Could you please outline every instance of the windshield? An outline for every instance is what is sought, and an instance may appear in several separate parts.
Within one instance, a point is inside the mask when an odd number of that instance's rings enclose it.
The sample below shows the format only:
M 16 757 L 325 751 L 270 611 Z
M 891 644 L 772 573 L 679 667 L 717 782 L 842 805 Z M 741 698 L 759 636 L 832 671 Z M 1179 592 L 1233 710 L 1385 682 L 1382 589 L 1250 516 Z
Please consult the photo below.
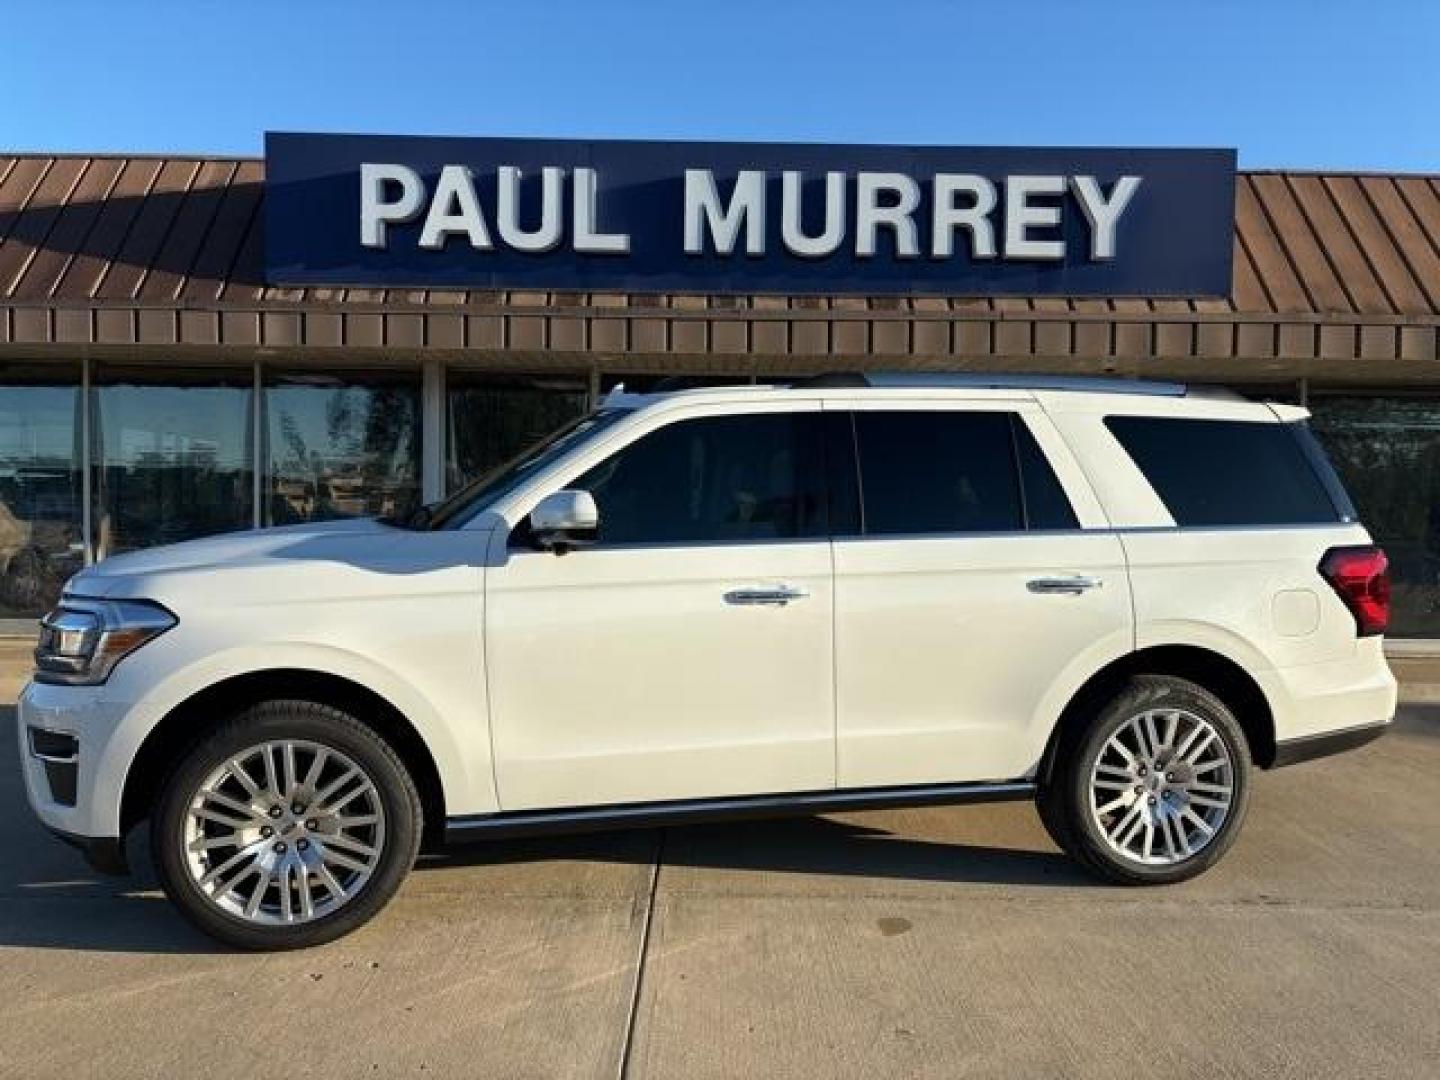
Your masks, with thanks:
M 605 429 L 629 413 L 628 409 L 608 409 L 591 413 L 563 427 L 519 455 L 482 475 L 442 501 L 421 507 L 406 524 L 413 528 L 437 530 L 458 527 L 515 489 L 532 475 L 542 470 L 585 440 Z

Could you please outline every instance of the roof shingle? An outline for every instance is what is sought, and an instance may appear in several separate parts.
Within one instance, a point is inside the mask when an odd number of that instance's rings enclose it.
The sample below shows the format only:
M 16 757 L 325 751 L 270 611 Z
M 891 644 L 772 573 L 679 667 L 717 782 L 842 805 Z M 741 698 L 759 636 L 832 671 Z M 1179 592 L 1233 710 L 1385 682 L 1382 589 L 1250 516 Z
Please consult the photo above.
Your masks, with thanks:
M 1275 375 L 1273 360 L 1326 362 L 1347 354 L 1392 361 L 1392 376 L 1433 378 L 1440 353 L 1440 176 L 1243 171 L 1237 178 L 1233 284 L 1230 297 L 1135 298 L 704 295 L 354 288 L 277 288 L 263 282 L 263 162 L 249 157 L 0 156 L 0 345 L 133 345 L 167 343 L 225 350 L 260 346 L 383 349 L 413 357 L 416 345 L 513 363 L 588 354 L 598 363 L 729 371 L 740 361 L 755 370 L 884 361 L 887 365 L 1004 366 L 1081 360 L 1115 369 L 1164 356 L 1205 365 L 1224 357 Z
M 187 301 L 428 304 L 436 295 L 409 289 L 310 290 L 265 288 L 262 278 L 261 213 L 264 163 L 250 158 L 0 157 L 0 298 L 75 303 L 93 299 L 183 303 Z M 1440 314 L 1440 198 L 1435 177 L 1255 172 L 1238 176 L 1234 289 L 1231 298 L 1182 300 L 1001 298 L 980 302 L 990 310 L 1085 311 L 1099 303 L 1120 312 L 1228 309 L 1244 313 Z M 443 304 L 472 302 L 466 290 L 449 290 Z M 975 300 L 955 296 L 950 306 L 974 309 Z M 923 307 L 929 301 L 901 299 L 901 307 Z M 491 305 L 493 291 L 472 298 Z

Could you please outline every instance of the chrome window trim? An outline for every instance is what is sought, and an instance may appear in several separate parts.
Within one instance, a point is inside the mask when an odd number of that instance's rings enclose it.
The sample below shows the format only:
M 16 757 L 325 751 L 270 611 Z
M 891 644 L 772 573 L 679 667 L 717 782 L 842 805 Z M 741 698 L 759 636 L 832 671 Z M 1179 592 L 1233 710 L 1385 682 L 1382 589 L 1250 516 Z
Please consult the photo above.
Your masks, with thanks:
M 1330 530 L 1352 530 L 1364 527 L 1360 521 L 1342 521 L 1333 519 L 1324 521 L 1276 524 L 1195 525 L 1147 525 L 1115 526 L 1108 530 L 1119 534 L 1172 533 L 1204 534 L 1209 533 L 1243 533 Z
M 592 545 L 585 549 L 591 552 L 605 552 L 725 548 L 766 545 L 773 546 L 830 543 L 991 540 L 1072 537 L 1086 535 L 1173 533 L 1247 533 L 1288 531 L 1301 532 L 1322 529 L 1354 529 L 1362 526 L 1357 522 L 1326 522 L 1273 525 L 1195 526 L 1161 525 L 1108 526 L 1082 526 L 1071 529 L 878 534 L 834 534 L 803 538 L 740 539 L 699 544 L 675 543 Z M 511 555 L 547 555 L 551 553 L 526 547 L 509 548 Z
M 828 535 L 818 535 L 813 537 L 791 538 L 756 538 L 709 542 L 697 544 L 683 542 L 630 544 L 612 544 L 588 543 L 576 550 L 588 553 L 726 549 L 741 547 L 774 546 L 796 546 L 808 544 L 831 544 L 835 538 Z M 507 534 L 507 551 L 512 555 L 542 555 L 553 556 L 553 552 L 543 549 L 526 546 L 509 546 Z

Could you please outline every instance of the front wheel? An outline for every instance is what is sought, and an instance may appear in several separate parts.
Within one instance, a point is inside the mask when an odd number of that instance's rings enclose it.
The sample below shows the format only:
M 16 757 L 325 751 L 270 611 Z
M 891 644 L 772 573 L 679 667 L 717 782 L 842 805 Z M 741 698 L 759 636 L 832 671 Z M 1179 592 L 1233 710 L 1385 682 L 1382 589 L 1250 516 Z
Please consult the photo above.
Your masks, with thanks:
M 168 896 L 199 929 L 232 946 L 254 950 L 294 949 L 334 940 L 370 920 L 393 895 L 416 858 L 421 835 L 421 808 L 413 782 L 392 749 L 375 733 L 341 710 L 305 701 L 271 701 L 251 706 L 187 752 L 162 788 L 151 822 L 151 845 L 159 878 Z
M 1062 736 L 1052 774 L 1039 795 L 1041 819 L 1060 847 L 1101 877 L 1123 884 L 1156 884 L 1178 882 L 1199 874 L 1219 860 L 1237 836 L 1248 806 L 1251 759 L 1246 737 L 1229 708 L 1206 689 L 1177 677 L 1147 675 L 1134 677 L 1088 725 L 1078 725 Z

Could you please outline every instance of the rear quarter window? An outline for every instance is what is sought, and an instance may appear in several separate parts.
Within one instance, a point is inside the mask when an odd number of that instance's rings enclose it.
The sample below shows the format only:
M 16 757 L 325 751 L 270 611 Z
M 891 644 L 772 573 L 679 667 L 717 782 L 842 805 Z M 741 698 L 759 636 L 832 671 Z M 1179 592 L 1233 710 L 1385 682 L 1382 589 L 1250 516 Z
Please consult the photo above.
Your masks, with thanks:
M 1107 427 L 1135 462 L 1179 526 L 1249 526 L 1335 523 L 1345 519 L 1290 423 L 1114 416 L 1105 419 Z

